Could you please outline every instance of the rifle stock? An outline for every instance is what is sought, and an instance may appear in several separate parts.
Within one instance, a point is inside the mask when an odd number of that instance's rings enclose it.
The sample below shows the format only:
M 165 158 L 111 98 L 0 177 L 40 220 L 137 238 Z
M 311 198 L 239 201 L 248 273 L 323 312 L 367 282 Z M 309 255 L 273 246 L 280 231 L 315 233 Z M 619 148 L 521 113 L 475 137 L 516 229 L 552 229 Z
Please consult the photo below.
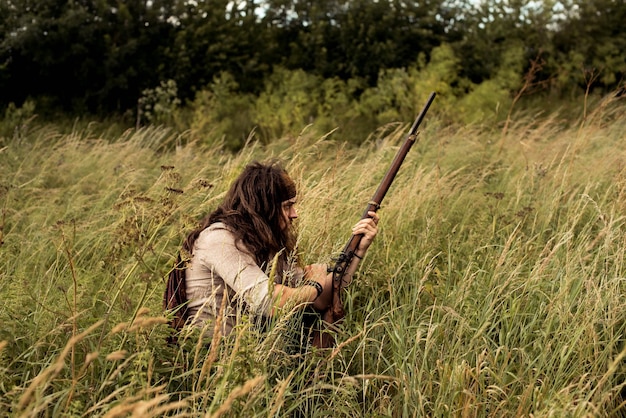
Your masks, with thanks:
M 341 292 L 349 283 L 344 282 L 344 275 L 353 258 L 363 235 L 352 235 L 335 262 L 334 266 L 329 269 L 329 273 L 333 273 L 333 289 L 331 307 L 322 313 L 322 327 L 328 327 L 344 318 L 345 313 L 341 296 Z M 419 127 L 437 93 L 432 91 L 424 107 L 412 125 L 406 139 L 396 155 L 392 163 L 362 215 L 361 219 L 370 218 L 368 212 L 378 210 L 398 171 L 410 149 L 416 141 Z M 334 346 L 334 338 L 331 333 L 326 332 L 318 327 L 314 331 L 312 345 L 319 348 L 328 348 Z

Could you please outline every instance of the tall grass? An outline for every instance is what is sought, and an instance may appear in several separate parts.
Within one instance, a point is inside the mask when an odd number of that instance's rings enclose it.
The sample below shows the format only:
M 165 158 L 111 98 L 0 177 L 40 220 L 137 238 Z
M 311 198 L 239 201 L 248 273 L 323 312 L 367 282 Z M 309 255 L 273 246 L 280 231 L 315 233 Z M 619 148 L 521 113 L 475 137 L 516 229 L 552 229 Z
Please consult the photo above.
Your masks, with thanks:
M 160 308 L 164 282 L 184 235 L 215 205 L 244 165 L 254 159 L 279 158 L 299 184 L 299 246 L 304 262 L 328 262 L 338 253 L 394 155 L 408 126 L 391 127 L 359 148 L 303 134 L 264 145 L 250 143 L 236 156 L 188 142 L 159 128 L 130 131 L 113 141 L 101 139 L 87 129 L 63 136 L 46 126 L 33 128 L 17 142 L 5 139 L 0 149 L 1 240 L 0 251 L 0 413 L 4 416 L 477 416 L 625 416 L 626 297 L 625 242 L 626 219 L 625 122 L 624 107 L 605 103 L 572 128 L 556 116 L 513 120 L 506 133 L 474 127 L 440 127 L 435 116 L 431 116 L 382 205 L 380 233 L 346 295 L 347 316 L 333 350 L 302 352 L 298 338 L 299 312 L 286 311 L 262 334 L 244 322 L 234 335 L 205 344 L 197 330 L 182 338 L 178 347 L 164 344 L 168 330 Z

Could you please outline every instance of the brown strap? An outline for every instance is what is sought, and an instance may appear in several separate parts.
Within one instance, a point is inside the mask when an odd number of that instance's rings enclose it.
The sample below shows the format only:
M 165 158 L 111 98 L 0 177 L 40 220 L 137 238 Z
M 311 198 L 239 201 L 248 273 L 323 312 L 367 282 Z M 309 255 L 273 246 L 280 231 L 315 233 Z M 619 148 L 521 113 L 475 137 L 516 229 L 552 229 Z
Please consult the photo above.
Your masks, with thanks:
M 173 312 L 174 316 L 170 324 L 173 329 L 180 330 L 185 323 L 188 317 L 185 271 L 185 264 L 182 260 L 179 253 L 176 263 L 169 274 L 163 300 L 163 310 Z

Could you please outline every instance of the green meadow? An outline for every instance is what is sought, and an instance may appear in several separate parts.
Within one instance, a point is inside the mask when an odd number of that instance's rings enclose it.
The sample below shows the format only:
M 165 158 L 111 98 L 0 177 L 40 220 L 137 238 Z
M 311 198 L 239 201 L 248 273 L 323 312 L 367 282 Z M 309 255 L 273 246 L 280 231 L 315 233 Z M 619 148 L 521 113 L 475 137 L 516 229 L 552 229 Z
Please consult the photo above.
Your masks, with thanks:
M 589 104 L 584 118 L 573 120 L 558 113 L 514 116 L 505 126 L 451 125 L 438 118 L 436 101 L 381 208 L 380 232 L 345 295 L 346 315 L 333 350 L 301 350 L 298 329 L 301 311 L 286 308 L 263 334 L 244 322 L 233 336 L 206 344 L 197 331 L 184 334 L 177 345 L 165 344 L 168 328 L 160 306 L 166 278 L 185 235 L 215 206 L 245 163 L 273 158 L 282 161 L 299 186 L 297 227 L 302 261 L 331 263 L 346 241 L 407 133 L 411 121 L 385 125 L 357 146 L 303 127 L 300 133 L 263 143 L 251 139 L 237 154 L 225 150 L 219 139 L 204 141 L 154 125 L 113 135 L 97 123 L 65 129 L 34 121 L 17 134 L 0 139 L 0 416 L 21 417 L 197 417 L 449 417 L 607 417 L 626 416 L 626 107 L 615 98 Z

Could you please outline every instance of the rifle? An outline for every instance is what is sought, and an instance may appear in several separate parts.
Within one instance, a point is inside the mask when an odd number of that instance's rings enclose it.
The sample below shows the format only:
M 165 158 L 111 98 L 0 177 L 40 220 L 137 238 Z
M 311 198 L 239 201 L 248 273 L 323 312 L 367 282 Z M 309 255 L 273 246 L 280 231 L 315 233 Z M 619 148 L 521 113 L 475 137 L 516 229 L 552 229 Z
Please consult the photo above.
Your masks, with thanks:
M 344 318 L 345 313 L 341 296 L 341 290 L 349 284 L 344 282 L 344 275 L 351 263 L 361 240 L 362 234 L 351 236 L 341 253 L 337 258 L 333 267 L 328 267 L 328 272 L 333 274 L 333 285 L 331 306 L 322 313 L 322 321 L 326 326 L 334 324 Z M 415 142 L 418 134 L 417 130 L 435 97 L 436 93 L 432 92 L 429 97 L 426 104 L 414 122 L 404 143 L 397 153 L 390 167 L 362 215 L 361 219 L 369 218 L 368 212 L 378 210 L 399 169 L 410 149 Z M 317 328 L 314 332 L 312 345 L 319 348 L 328 348 L 334 346 L 334 339 L 331 334 L 321 329 Z

